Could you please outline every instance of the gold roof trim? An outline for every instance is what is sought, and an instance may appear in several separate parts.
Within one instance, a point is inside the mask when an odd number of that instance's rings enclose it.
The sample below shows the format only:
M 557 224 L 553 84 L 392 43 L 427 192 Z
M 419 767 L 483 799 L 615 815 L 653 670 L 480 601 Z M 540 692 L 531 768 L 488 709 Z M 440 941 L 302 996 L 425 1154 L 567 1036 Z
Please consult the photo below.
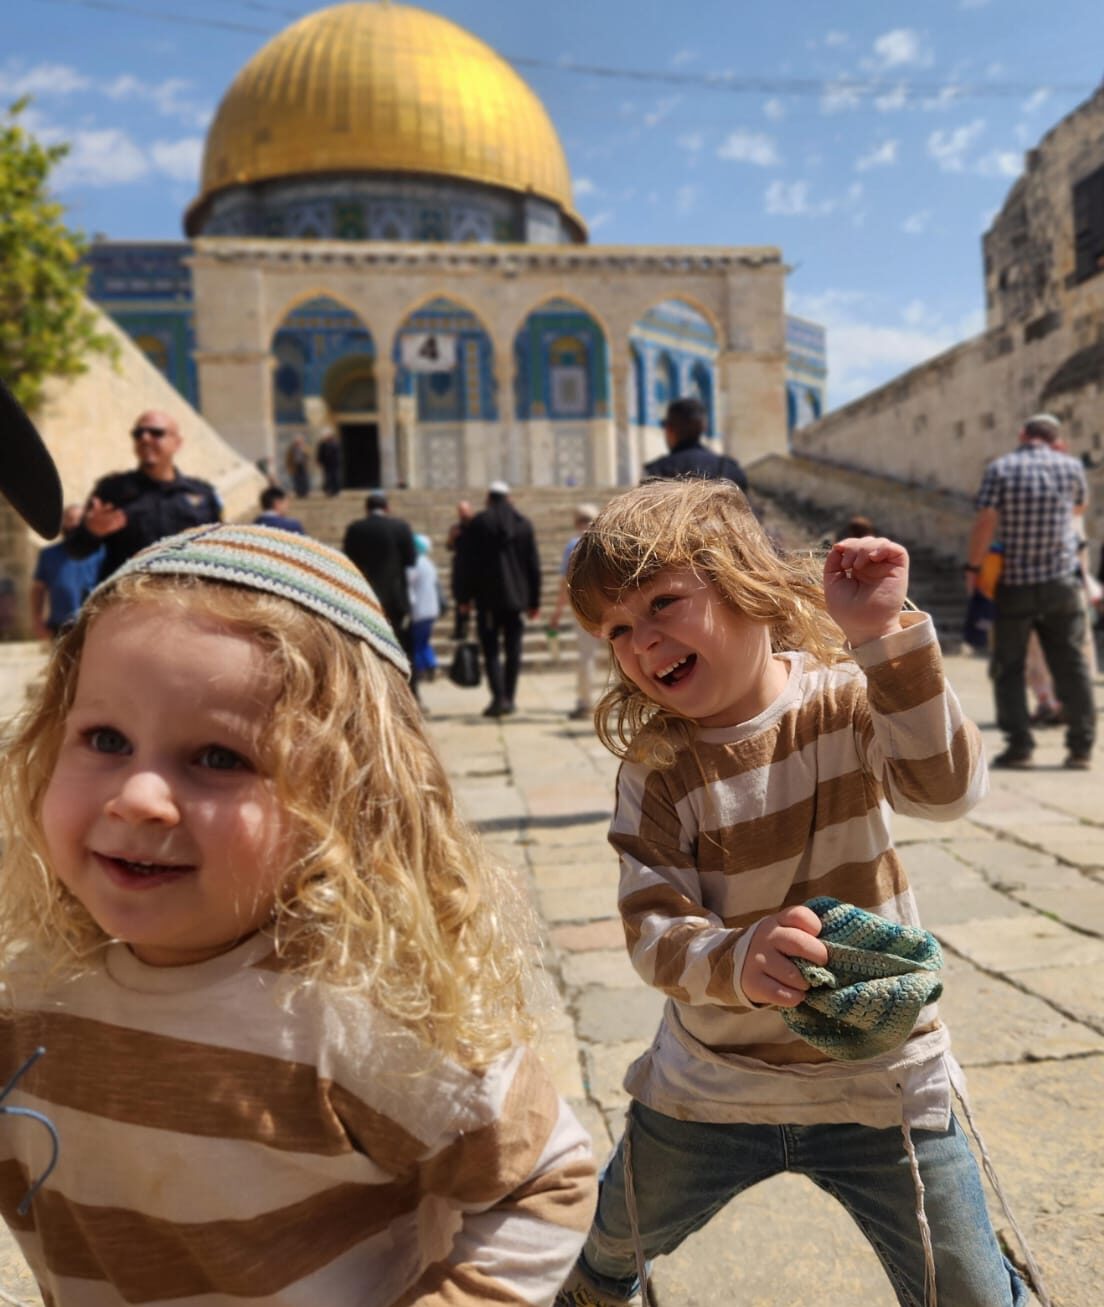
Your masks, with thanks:
M 337 173 L 404 173 L 456 178 L 550 199 L 581 227 L 573 207 L 570 175 L 561 142 L 544 107 L 522 78 L 485 43 L 445 18 L 411 6 L 357 0 L 307 15 L 269 41 L 242 69 L 223 98 L 207 136 L 199 195 L 189 211 L 189 218 L 217 192 L 236 185 L 283 178 Z

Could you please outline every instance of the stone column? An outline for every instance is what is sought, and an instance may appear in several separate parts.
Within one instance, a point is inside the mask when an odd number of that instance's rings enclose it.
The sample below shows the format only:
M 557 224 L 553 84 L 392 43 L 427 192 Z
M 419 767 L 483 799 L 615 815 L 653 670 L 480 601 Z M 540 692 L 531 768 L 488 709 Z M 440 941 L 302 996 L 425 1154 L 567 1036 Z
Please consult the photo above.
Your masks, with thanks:
M 272 384 L 273 358 L 267 351 L 220 353 L 209 353 L 197 350 L 194 355 L 197 367 L 200 409 L 206 421 L 243 456 L 254 462 L 260 458 L 274 459 L 275 455 Z
M 785 387 L 785 356 L 780 354 L 763 354 L 727 349 L 718 356 L 716 364 L 717 387 L 716 394 L 718 429 L 724 451 L 746 466 L 772 454 L 786 454 L 788 446 Z
M 531 484 L 532 472 L 527 450 L 522 448 L 518 429 L 514 380 L 515 369 L 512 346 L 503 346 L 497 339 L 493 344 L 494 349 L 493 368 L 496 390 L 496 404 L 500 437 L 500 450 L 494 453 L 488 450 L 484 462 L 488 480 L 503 476 L 511 486 L 518 484 Z M 468 467 L 473 466 L 469 459 Z
M 614 486 L 618 484 L 618 448 L 629 450 L 630 465 L 634 461 L 631 438 L 628 392 L 631 363 L 626 344 L 624 349 L 615 349 L 611 362 L 611 420 L 609 426 L 609 438 L 594 450 L 593 470 L 595 483 L 600 486 Z
M 786 370 L 784 291 L 784 268 L 780 259 L 753 270 L 731 270 L 727 275 L 724 340 L 716 363 L 718 428 L 725 452 L 747 465 L 773 454 L 786 454 L 788 449 L 785 390 Z
M 380 455 L 380 478 L 383 487 L 393 487 L 401 480 L 412 486 L 412 470 L 409 464 L 409 449 L 402 451 L 408 457 L 400 458 L 395 399 L 395 365 L 390 357 L 381 352 L 377 354 L 375 362 L 378 420 L 378 443 Z

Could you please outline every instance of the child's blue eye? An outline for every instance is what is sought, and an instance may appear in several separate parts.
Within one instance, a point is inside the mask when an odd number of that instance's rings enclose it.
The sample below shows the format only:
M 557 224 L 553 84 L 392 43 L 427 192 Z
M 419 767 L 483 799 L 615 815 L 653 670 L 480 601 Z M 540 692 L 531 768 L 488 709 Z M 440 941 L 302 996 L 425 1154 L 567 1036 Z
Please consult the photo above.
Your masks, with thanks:
M 620 625 L 611 628 L 608 633 L 606 638 L 612 642 L 627 632 L 630 629 L 624 625 Z
M 92 751 L 99 753 L 112 755 L 126 752 L 129 748 L 129 743 L 123 735 L 115 729 L 110 727 L 95 727 L 84 732 L 84 737 Z
M 230 749 L 223 746 L 211 745 L 202 749 L 197 758 L 198 763 L 202 766 L 209 769 L 219 771 L 248 770 L 250 765 L 242 756 Z
M 652 601 L 652 607 L 653 611 L 659 611 L 664 608 L 675 602 L 678 596 L 670 595 L 661 595 L 655 597 Z

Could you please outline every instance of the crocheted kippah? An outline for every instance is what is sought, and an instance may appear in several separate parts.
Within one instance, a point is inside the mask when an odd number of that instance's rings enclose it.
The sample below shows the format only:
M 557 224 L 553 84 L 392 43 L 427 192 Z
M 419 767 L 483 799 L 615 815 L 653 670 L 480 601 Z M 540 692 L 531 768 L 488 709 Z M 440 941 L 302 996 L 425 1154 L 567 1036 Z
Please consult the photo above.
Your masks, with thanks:
M 937 939 L 921 927 L 899 925 L 872 913 L 829 897 L 817 897 L 805 903 L 823 922 L 820 937 L 828 948 L 827 966 L 821 967 L 799 958 L 792 959 L 811 987 L 797 1007 L 780 1010 L 789 1028 L 808 1043 L 841 1060 L 863 1060 L 894 1049 L 910 1036 L 921 1008 L 941 995 L 943 986 L 938 976 L 943 960 Z
M 130 558 L 103 583 L 105 588 L 126 575 L 136 573 L 198 576 L 278 595 L 314 612 L 367 643 L 406 675 L 410 675 L 410 665 L 371 586 L 345 555 L 309 537 L 263 526 L 216 524 L 197 528 L 160 540 Z

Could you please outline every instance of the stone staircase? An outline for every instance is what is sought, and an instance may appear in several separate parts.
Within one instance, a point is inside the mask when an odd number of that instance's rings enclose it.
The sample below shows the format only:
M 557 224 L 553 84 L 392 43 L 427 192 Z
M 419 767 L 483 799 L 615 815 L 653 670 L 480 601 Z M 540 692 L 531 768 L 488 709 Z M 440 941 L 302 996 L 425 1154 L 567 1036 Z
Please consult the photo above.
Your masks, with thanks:
M 562 551 L 573 532 L 573 507 L 580 502 L 605 503 L 616 491 L 592 487 L 518 487 L 511 500 L 534 523 L 542 565 L 542 600 L 540 620 L 527 624 L 523 644 L 523 668 L 528 672 L 568 667 L 574 662 L 575 626 L 569 615 L 563 617 L 555 640 L 548 637 L 547 624 L 557 599 Z M 449 589 L 450 555 L 446 548 L 447 533 L 456 517 L 456 502 L 466 498 L 477 510 L 483 506 L 486 491 L 479 488 L 464 490 L 389 490 L 390 513 L 409 522 L 413 530 L 429 537 L 449 610 L 435 626 L 433 644 L 442 665 L 447 666 L 452 654 L 453 611 Z M 912 555 L 911 596 L 919 607 L 932 614 L 944 645 L 958 651 L 964 611 L 961 575 L 945 557 L 912 541 L 904 529 L 898 535 Z M 766 526 L 786 548 L 818 547 L 831 541 L 839 524 L 839 510 L 819 507 L 771 485 L 757 485 L 753 468 L 751 494 Z M 293 500 L 289 512 L 300 518 L 309 534 L 340 549 L 346 525 L 364 514 L 364 492 L 359 490 L 328 497 L 315 493 L 305 499 Z
M 574 664 L 575 625 L 566 612 L 554 640 L 546 632 L 557 599 L 563 550 L 574 532 L 574 506 L 586 502 L 602 504 L 611 497 L 611 491 L 593 488 L 537 487 L 516 489 L 510 499 L 534 524 L 542 566 L 541 618 L 527 623 L 523 641 L 522 664 L 525 671 L 551 670 Z M 456 502 L 467 499 L 477 511 L 485 505 L 485 487 L 463 490 L 388 490 L 390 514 L 405 519 L 415 532 L 427 535 L 432 543 L 432 555 L 449 609 L 434 627 L 433 646 L 443 667 L 452 657 L 454 609 L 449 591 L 450 555 L 446 548 L 447 534 L 456 517 Z M 301 520 L 309 534 L 339 549 L 348 523 L 364 515 L 365 492 L 357 490 L 330 497 L 313 494 L 305 499 L 292 499 L 288 512 Z

